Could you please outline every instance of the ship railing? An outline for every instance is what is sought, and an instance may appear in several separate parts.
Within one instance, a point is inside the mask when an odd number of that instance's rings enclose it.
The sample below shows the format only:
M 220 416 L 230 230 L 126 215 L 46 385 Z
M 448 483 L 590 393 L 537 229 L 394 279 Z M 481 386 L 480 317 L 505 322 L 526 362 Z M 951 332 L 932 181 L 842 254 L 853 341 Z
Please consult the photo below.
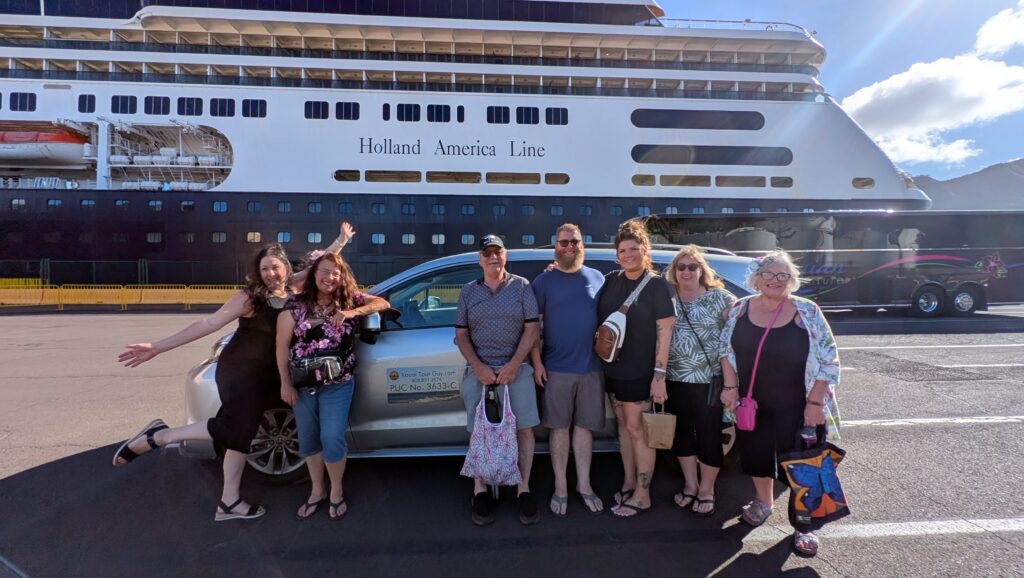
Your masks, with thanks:
M 806 29 L 798 25 L 786 22 L 768 21 L 757 21 L 746 19 L 741 21 L 710 19 L 693 19 L 659 18 L 664 27 L 675 28 L 720 30 L 747 30 L 797 32 L 809 38 L 813 38 L 812 34 Z
M 628 97 L 780 101 L 826 102 L 828 95 L 822 92 L 780 92 L 621 88 L 597 87 L 516 85 L 439 83 L 418 83 L 375 81 L 357 81 L 332 79 L 248 77 L 140 73 L 11 69 L 0 69 L 0 78 L 14 78 L 56 80 L 79 80 L 245 86 L 313 88 L 350 90 L 478 93 Z
M 409 53 L 314 49 L 225 46 L 136 42 L 49 39 L 5 39 L 0 39 L 0 46 L 60 49 L 81 51 L 92 50 L 245 56 L 406 62 L 532 66 L 587 68 L 604 68 L 765 73 L 790 73 L 816 76 L 819 71 L 817 67 L 805 64 L 720 63 L 642 60 L 631 60 L 503 56 Z M 783 53 L 764 53 L 767 60 L 787 55 Z

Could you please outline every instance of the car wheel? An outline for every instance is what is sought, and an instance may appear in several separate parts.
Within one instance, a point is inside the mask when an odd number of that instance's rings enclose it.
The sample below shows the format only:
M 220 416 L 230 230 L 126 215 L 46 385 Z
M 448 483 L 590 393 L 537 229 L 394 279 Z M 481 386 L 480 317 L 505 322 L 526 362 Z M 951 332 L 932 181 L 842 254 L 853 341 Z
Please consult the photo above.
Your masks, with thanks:
M 976 310 L 981 301 L 981 296 L 979 290 L 973 287 L 962 287 L 953 292 L 947 305 L 950 314 L 961 316 L 972 315 Z
M 248 466 L 258 478 L 266 482 L 284 484 L 294 482 L 308 475 L 303 458 L 299 453 L 297 430 L 294 415 L 290 408 L 275 408 L 265 412 L 256 435 L 252 442 L 247 461 Z
M 941 288 L 932 285 L 928 285 L 917 290 L 914 294 L 911 301 L 911 312 L 914 316 L 923 317 L 935 317 L 941 315 L 944 307 L 945 295 Z

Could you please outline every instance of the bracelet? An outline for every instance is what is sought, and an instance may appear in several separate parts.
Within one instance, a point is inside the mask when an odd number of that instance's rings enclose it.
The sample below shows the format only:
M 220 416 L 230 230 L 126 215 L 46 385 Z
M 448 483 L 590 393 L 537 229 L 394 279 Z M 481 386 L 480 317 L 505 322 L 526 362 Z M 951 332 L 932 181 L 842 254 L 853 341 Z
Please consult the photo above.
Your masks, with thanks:
M 807 402 L 808 404 L 813 405 L 820 407 L 823 407 L 823 403 L 808 399 Z
M 738 386 L 726 386 L 722 388 L 724 389 L 722 390 L 729 390 L 738 389 Z
M 663 368 L 655 367 L 653 371 L 658 374 L 667 374 L 667 370 Z

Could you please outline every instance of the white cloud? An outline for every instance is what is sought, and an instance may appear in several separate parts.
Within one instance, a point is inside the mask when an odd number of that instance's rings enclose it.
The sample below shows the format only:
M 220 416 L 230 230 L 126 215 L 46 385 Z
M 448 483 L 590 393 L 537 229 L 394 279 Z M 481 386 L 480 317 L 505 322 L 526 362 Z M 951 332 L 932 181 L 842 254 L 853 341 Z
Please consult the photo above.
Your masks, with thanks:
M 982 151 L 973 147 L 973 141 L 965 139 L 959 139 L 949 143 L 944 142 L 935 134 L 926 134 L 919 136 L 901 136 L 876 138 L 876 141 L 894 163 L 901 163 L 914 164 L 922 162 L 932 162 L 950 165 L 959 164 L 969 158 L 979 155 Z
M 1010 8 L 1000 12 L 986 21 L 978 31 L 975 46 L 975 53 L 984 56 L 998 56 L 1004 54 L 1016 45 L 1024 45 L 1024 0 L 1020 0 L 1017 10 Z

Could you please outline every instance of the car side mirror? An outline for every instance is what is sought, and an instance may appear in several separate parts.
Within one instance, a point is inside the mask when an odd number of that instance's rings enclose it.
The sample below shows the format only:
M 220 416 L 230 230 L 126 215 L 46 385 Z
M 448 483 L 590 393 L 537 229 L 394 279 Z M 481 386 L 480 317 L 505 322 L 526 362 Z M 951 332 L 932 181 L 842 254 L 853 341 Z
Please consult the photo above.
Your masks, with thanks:
M 375 344 L 381 332 L 382 319 L 379 313 L 374 312 L 370 314 L 363 316 L 359 334 L 361 340 L 365 343 L 370 344 Z

